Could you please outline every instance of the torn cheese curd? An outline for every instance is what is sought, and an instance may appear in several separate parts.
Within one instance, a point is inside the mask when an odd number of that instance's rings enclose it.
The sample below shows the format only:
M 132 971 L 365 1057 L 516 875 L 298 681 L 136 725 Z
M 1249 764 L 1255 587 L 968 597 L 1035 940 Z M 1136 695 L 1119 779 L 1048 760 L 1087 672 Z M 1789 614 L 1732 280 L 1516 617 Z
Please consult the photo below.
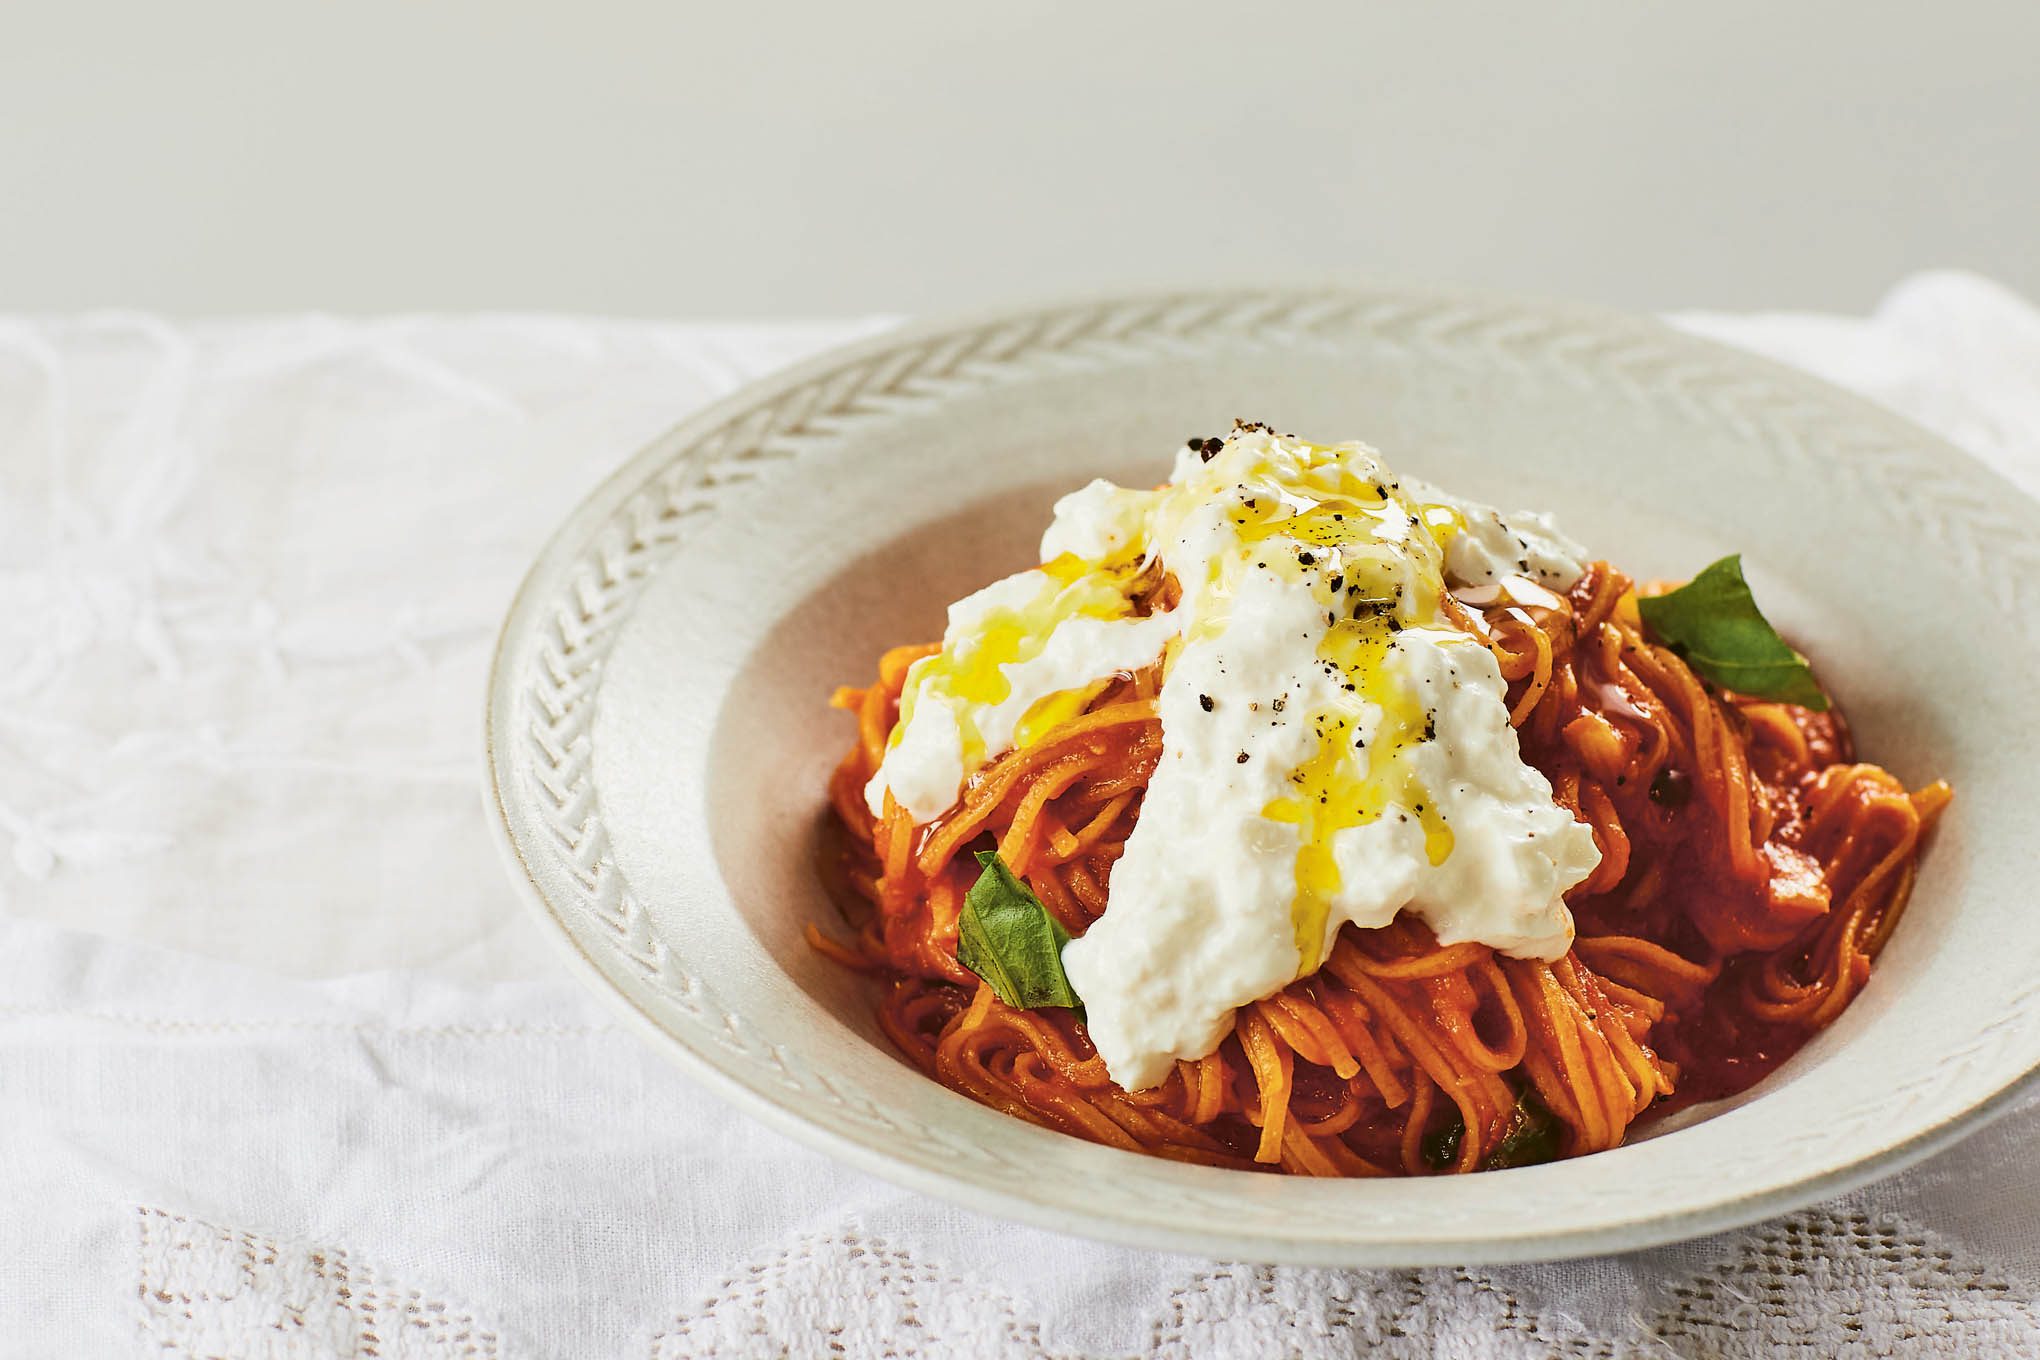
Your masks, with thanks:
M 1066 973 L 1085 1005 L 1087 1029 L 1115 1082 L 1129 1091 L 1159 1084 L 1175 1061 L 1204 1057 L 1232 1030 L 1234 1011 L 1318 969 L 1344 923 L 1379 928 L 1409 910 L 1445 944 L 1474 941 L 1520 957 L 1559 958 L 1574 934 L 1563 896 L 1599 863 L 1591 832 L 1555 801 L 1546 777 L 1521 760 L 1497 661 L 1448 599 L 1449 590 L 1567 590 L 1582 572 L 1581 551 L 1537 516 L 1509 516 L 1400 479 L 1364 444 L 1319 445 L 1244 425 L 1226 440 L 1196 440 L 1179 455 L 1169 484 L 1148 492 L 1096 481 L 1061 500 L 1041 546 L 1044 562 L 952 605 L 941 649 L 909 670 L 887 752 L 866 793 L 875 814 L 891 799 L 919 824 L 941 818 L 984 766 L 1079 713 L 1114 677 L 1160 663 L 1162 755 L 1109 884 L 1106 912 L 1062 953 Z M 1134 596 L 1158 569 L 1176 579 L 1176 605 L 1142 615 Z

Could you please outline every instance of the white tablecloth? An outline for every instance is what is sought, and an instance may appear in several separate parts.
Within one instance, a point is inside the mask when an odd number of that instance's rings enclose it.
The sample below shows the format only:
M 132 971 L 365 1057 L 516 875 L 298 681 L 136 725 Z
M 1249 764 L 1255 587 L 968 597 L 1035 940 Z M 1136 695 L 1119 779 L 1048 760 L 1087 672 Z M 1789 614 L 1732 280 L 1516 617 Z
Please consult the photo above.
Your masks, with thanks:
M 556 965 L 498 868 L 478 798 L 480 703 L 493 628 L 522 568 L 562 512 L 616 462 L 692 408 L 791 358 L 884 324 L 659 325 L 526 317 L 349 321 L 315 317 L 192 325 L 109 314 L 0 324 L 0 1355 L 30 1357 L 1129 1356 L 1387 1355 L 2036 1353 L 2040 1339 L 2040 1105 L 2030 1106 L 1910 1174 L 1809 1212 L 1669 1250 L 1547 1267 L 1376 1272 L 1271 1269 L 1135 1253 L 997 1224 L 847 1171 L 737 1116 L 627 1034 Z M 1945 273 L 1906 281 L 1868 318 L 1693 316 L 1682 324 L 1773 354 L 1890 402 L 2040 492 L 2040 313 L 1982 279 Z

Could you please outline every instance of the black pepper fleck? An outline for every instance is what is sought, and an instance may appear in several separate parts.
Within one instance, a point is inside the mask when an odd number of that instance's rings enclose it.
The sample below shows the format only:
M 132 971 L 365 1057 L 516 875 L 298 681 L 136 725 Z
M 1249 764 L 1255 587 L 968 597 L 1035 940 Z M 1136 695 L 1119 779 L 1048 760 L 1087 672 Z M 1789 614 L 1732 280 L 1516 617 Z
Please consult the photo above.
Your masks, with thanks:
M 1249 759 L 1249 753 L 1242 751 L 1236 756 L 1236 763 L 1241 764 L 1247 763 Z
M 1206 694 L 1200 694 L 1199 699 L 1200 705 L 1204 712 L 1210 712 L 1214 710 L 1215 705 L 1212 697 Z

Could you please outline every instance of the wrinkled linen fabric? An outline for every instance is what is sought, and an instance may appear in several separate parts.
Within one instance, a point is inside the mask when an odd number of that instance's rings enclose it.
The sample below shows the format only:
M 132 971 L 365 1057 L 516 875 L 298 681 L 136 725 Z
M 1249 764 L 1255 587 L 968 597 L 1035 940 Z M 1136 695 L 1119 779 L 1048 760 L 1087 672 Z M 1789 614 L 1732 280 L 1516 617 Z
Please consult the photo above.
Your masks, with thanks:
M 2029 1103 L 1950 1151 L 1872 1189 L 1752 1228 L 1646 1253 L 1534 1267 L 1353 1271 L 1251 1267 L 1131 1251 L 994 1222 L 847 1170 L 737 1115 L 627 1032 L 557 964 L 503 877 L 478 795 L 480 702 L 494 628 L 524 567 L 564 511 L 623 457 L 693 409 L 788 361 L 887 324 L 668 325 L 540 317 L 257 320 L 189 325 L 112 312 L 69 319 L 0 319 L 0 1356 L 210 1357 L 1017 1356 L 1963 1355 L 2040 1354 L 2040 1103 Z M 2040 494 L 2040 312 L 1983 278 L 1940 272 L 1904 280 L 1868 318 L 1690 314 L 1677 324 L 1801 367 L 1898 408 Z

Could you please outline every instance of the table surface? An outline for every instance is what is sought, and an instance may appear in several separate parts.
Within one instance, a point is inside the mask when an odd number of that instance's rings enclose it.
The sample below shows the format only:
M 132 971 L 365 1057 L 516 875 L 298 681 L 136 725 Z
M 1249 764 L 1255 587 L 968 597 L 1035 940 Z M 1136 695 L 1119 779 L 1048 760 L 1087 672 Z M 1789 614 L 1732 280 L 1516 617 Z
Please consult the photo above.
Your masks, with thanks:
M 1534 1267 L 1340 1271 L 1239 1266 L 1122 1250 L 994 1223 L 845 1170 L 737 1116 L 644 1048 L 558 967 L 501 874 L 478 793 L 480 701 L 494 626 L 522 570 L 563 511 L 626 455 L 700 404 L 801 355 L 887 324 L 668 325 L 522 316 L 348 320 L 314 316 L 183 325 L 113 313 L 0 325 L 0 864 L 0 1355 L 170 1356 L 1265 1355 L 1651 1354 L 1967 1354 L 2040 1349 L 2039 1105 L 2029 1105 L 1923 1167 L 1842 1200 L 1743 1231 L 1631 1256 Z M 1987 280 L 1940 273 L 1904 281 L 1870 318 L 1690 315 L 1679 323 L 1807 367 L 1904 410 L 2040 493 L 2040 313 Z

